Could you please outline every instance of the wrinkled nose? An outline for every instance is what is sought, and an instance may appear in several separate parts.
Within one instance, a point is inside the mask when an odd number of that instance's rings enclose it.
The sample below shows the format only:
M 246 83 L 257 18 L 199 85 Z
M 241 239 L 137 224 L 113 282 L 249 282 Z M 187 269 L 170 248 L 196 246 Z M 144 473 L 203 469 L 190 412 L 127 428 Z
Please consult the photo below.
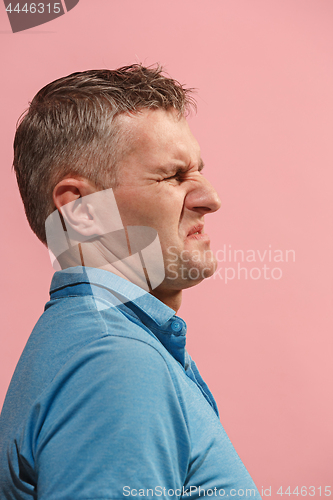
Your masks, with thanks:
M 221 201 L 214 187 L 210 183 L 209 181 L 202 176 L 201 179 L 200 185 L 196 186 L 187 196 L 187 208 L 198 211 L 203 214 L 212 213 L 218 210 L 221 206 Z

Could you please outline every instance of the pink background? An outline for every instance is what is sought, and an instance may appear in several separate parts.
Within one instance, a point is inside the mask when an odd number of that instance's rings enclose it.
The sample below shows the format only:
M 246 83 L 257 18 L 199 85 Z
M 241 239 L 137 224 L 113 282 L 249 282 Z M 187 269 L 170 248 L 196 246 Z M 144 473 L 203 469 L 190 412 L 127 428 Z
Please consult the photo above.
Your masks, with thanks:
M 192 129 L 202 147 L 206 175 L 216 187 L 222 199 L 221 211 L 207 218 L 206 225 L 216 250 L 225 248 L 248 250 L 295 250 L 295 262 L 269 262 L 267 255 L 264 261 L 241 263 L 247 269 L 267 267 L 281 269 L 282 279 L 244 278 L 224 282 L 225 267 L 236 268 L 237 262 L 220 262 L 220 274 L 185 293 L 180 315 L 189 323 L 188 348 L 217 400 L 223 425 L 259 489 L 272 487 L 272 498 L 282 498 L 276 494 L 278 487 L 322 486 L 332 485 L 333 470 L 332 381 L 332 265 L 333 243 L 332 233 L 333 29 L 333 2 L 329 0 L 82 0 L 73 10 L 48 24 L 12 35 L 4 7 L 0 4 L 1 84 L 1 195 L 2 231 L 0 399 L 2 403 L 15 366 L 29 335 L 47 300 L 52 271 L 47 252 L 28 227 L 11 168 L 13 139 L 16 121 L 36 92 L 48 82 L 71 72 L 94 68 L 113 68 L 139 61 L 148 64 L 158 61 L 165 65 L 170 75 L 190 86 L 198 88 L 198 114 L 190 119 Z

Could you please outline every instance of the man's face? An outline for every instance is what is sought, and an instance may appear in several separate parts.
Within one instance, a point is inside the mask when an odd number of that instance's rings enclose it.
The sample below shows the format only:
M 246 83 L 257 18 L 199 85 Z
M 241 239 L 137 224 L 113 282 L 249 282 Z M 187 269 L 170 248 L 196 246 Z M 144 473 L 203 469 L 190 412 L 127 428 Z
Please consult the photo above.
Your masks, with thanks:
M 201 173 L 203 166 L 198 143 L 192 134 L 185 118 L 179 118 L 175 109 L 167 110 L 146 110 L 134 115 L 122 115 L 118 118 L 123 131 L 129 134 L 131 145 L 130 152 L 119 162 L 119 185 L 113 190 L 124 226 L 148 226 L 157 230 L 164 258 L 166 276 L 159 288 L 166 289 L 180 290 L 200 282 L 204 278 L 212 275 L 216 268 L 216 260 L 210 249 L 210 240 L 208 235 L 204 233 L 204 215 L 220 209 L 220 200 L 215 190 Z

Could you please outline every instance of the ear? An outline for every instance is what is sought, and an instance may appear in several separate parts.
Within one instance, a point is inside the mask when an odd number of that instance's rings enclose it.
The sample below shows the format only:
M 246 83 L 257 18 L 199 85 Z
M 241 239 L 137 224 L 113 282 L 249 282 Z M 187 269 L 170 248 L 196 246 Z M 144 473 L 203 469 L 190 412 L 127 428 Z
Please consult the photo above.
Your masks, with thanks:
M 91 237 L 98 233 L 97 223 L 93 208 L 88 201 L 89 198 L 84 198 L 88 195 L 96 192 L 97 190 L 93 183 L 83 178 L 70 177 L 61 180 L 55 187 L 53 193 L 53 200 L 56 207 L 63 217 L 68 233 L 76 233 L 84 237 Z

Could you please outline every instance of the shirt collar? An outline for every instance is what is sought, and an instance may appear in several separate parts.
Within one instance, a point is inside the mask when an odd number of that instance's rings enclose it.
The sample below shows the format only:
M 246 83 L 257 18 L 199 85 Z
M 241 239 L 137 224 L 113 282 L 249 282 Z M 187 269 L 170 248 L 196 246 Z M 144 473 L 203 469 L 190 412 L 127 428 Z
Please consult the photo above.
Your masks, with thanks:
M 58 296 L 66 296 L 71 295 L 71 290 L 81 284 L 90 285 L 94 295 L 98 289 L 98 295 L 103 294 L 103 298 L 114 304 L 115 295 L 120 301 L 119 309 L 126 308 L 131 310 L 141 321 L 158 339 L 176 360 L 179 361 L 185 368 L 185 363 L 186 323 L 180 318 L 175 315 L 175 311 L 167 306 L 158 299 L 138 286 L 108 271 L 95 268 L 83 267 L 79 267 L 69 268 L 55 273 L 51 282 L 50 293 L 51 298 Z

